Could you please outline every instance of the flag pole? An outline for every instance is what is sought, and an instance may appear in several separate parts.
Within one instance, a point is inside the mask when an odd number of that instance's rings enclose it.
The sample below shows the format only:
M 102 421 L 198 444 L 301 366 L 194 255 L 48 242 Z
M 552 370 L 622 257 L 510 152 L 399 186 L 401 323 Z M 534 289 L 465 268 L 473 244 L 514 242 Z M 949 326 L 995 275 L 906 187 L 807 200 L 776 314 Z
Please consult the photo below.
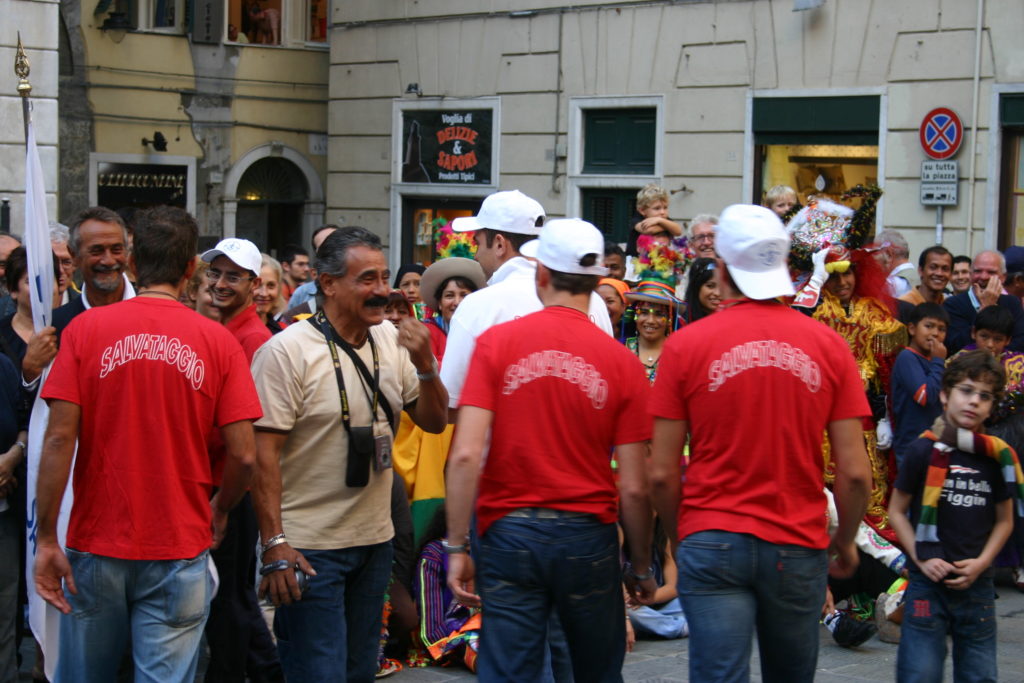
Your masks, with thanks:
M 17 92 L 22 98 L 23 117 L 26 139 L 26 143 L 28 138 L 28 128 L 31 117 L 31 103 L 29 98 L 32 90 L 32 87 L 29 81 L 30 67 L 30 63 L 25 51 L 21 40 L 19 31 L 17 35 L 18 36 L 14 70 L 18 78 Z

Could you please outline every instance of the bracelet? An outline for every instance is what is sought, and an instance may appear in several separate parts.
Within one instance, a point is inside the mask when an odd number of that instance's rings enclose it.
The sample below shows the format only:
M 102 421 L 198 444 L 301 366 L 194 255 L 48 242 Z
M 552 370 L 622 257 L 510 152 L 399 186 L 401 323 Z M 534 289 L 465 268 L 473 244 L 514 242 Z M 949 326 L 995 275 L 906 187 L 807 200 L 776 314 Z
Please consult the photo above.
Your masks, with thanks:
M 262 577 L 272 573 L 289 569 L 290 565 L 289 561 L 283 559 L 261 566 L 259 572 Z
M 632 564 L 628 561 L 624 565 L 624 574 L 638 581 L 645 581 L 653 577 L 653 567 L 649 567 L 647 572 L 643 574 L 636 573 Z
M 264 553 L 271 548 L 277 545 L 283 544 L 287 542 L 284 532 L 272 537 L 263 545 L 261 549 L 261 553 Z
M 417 380 L 424 381 L 429 381 L 434 379 L 439 376 L 438 366 L 435 358 L 432 364 L 431 370 L 425 373 L 416 372 Z
M 450 545 L 446 539 L 442 539 L 441 542 L 443 552 L 448 555 L 455 554 L 468 553 L 468 543 L 465 542 L 459 545 Z
M 20 446 L 23 454 L 27 453 L 27 444 L 23 441 L 19 440 L 17 441 L 16 441 L 14 445 L 19 446 Z

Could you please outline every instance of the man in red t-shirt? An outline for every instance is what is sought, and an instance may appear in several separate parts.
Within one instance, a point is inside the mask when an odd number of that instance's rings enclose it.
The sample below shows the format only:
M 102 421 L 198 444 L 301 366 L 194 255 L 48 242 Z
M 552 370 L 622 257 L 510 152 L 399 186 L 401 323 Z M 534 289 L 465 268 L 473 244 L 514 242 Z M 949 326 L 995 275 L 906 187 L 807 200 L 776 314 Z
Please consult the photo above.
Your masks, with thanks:
M 114 679 L 130 633 L 136 679 L 180 681 L 193 679 L 213 584 L 208 573 L 210 547 L 220 543 L 228 512 L 246 491 L 255 454 L 253 422 L 263 414 L 243 351 L 227 330 L 179 304 L 177 295 L 192 273 L 199 230 L 193 218 L 181 209 L 160 206 L 139 216 L 131 259 L 139 289 L 136 298 L 83 312 L 64 329 L 60 349 L 42 394 L 52 409 L 42 451 L 38 488 L 38 546 L 34 571 L 38 594 L 63 612 L 55 681 L 105 681 Z M 213 482 L 205 438 L 215 424 L 220 428 L 228 458 L 218 493 L 210 498 Z M 57 542 L 55 525 L 70 470 L 75 439 L 80 443 L 73 470 L 75 495 L 64 552 Z
M 649 600 L 656 587 L 650 570 L 651 510 L 645 487 L 644 459 L 651 426 L 641 410 L 648 388 L 640 362 L 589 320 L 589 296 L 607 270 L 598 264 L 603 256 L 603 238 L 594 226 L 576 218 L 550 221 L 541 231 L 537 253 L 536 288 L 544 310 L 491 328 L 478 338 L 461 398 L 457 427 L 448 465 L 448 535 L 442 546 L 449 555 L 448 583 L 458 599 L 468 605 L 483 604 L 484 618 L 478 669 L 482 679 L 516 681 L 541 679 L 549 612 L 555 610 L 568 641 L 575 681 L 620 680 L 625 648 L 624 606 L 620 590 L 619 547 L 615 521 L 620 517 L 632 554 L 626 572 L 626 585 L 643 600 Z M 467 546 L 474 497 L 477 537 L 471 560 Z M 610 464 L 612 449 L 617 449 L 620 479 L 617 493 Z M 490 431 L 489 454 L 482 460 Z
M 282 678 L 276 649 L 257 601 L 254 580 L 256 573 L 256 547 L 259 530 L 250 496 L 247 492 L 230 513 L 223 542 L 210 553 L 219 574 L 220 586 L 211 604 L 206 629 L 207 642 L 210 648 L 210 659 L 207 665 L 207 677 L 212 680 L 229 680 L 246 673 L 252 678 L 273 680 Z M 239 341 L 249 365 L 258 348 L 271 338 L 270 331 L 257 315 L 253 297 L 261 282 L 262 255 L 256 245 L 246 239 L 226 238 L 200 256 L 211 266 L 204 272 L 212 306 L 219 311 L 221 324 Z M 219 485 L 224 462 L 224 446 L 215 430 L 209 443 L 215 485 Z
M 725 309 L 675 332 L 666 344 L 650 403 L 654 432 L 650 470 L 652 495 L 658 515 L 667 522 L 677 517 L 679 591 L 690 628 L 690 678 L 701 681 L 748 679 L 752 631 L 757 628 L 762 675 L 766 680 L 809 681 L 814 678 L 818 643 L 817 624 L 826 589 L 826 548 L 831 547 L 832 575 L 848 576 L 858 563 L 854 537 L 870 491 L 870 469 L 861 435 L 860 418 L 869 413 L 858 370 L 844 340 L 827 327 L 791 309 L 775 298 L 794 294 L 786 266 L 789 238 L 776 215 L 764 207 L 737 204 L 724 210 L 717 228 L 716 248 L 722 259 L 716 272 Z M 823 475 L 822 436 L 827 429 L 836 466 L 835 494 L 840 525 L 830 540 L 827 531 Z M 681 456 L 688 435 L 690 455 L 683 484 Z

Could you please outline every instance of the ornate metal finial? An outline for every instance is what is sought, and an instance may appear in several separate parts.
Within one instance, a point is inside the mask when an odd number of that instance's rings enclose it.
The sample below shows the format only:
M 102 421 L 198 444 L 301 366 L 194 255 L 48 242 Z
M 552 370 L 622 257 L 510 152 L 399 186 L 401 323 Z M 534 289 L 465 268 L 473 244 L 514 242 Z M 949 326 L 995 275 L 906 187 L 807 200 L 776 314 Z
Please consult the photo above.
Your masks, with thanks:
M 28 79 L 30 71 L 30 64 L 22 44 L 19 30 L 14 70 L 19 79 L 17 90 L 20 95 L 24 98 L 29 97 L 32 87 Z

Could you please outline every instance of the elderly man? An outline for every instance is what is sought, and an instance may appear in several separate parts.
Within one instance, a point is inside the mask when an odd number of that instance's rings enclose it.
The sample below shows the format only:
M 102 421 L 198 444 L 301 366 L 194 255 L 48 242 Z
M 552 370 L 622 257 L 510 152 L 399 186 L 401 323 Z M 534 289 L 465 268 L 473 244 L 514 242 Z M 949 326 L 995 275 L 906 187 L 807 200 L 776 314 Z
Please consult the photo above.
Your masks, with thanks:
M 696 257 L 714 258 L 716 254 L 715 249 L 715 229 L 718 223 L 717 216 L 710 214 L 699 214 L 691 220 L 689 232 L 689 243 Z
M 74 261 L 74 265 L 81 273 L 83 280 L 81 296 L 55 310 L 53 320 L 58 336 L 74 317 L 88 309 L 118 302 L 133 297 L 135 292 L 126 275 L 129 254 L 127 229 L 121 217 L 115 212 L 103 207 L 92 207 L 81 212 L 70 227 L 70 236 L 67 245 Z
M 384 594 L 391 574 L 391 445 L 399 411 L 405 409 L 425 432 L 440 433 L 447 424 L 447 394 L 439 379 L 427 329 L 415 319 L 404 319 L 399 328 L 383 324 L 390 277 L 379 237 L 362 228 L 345 226 L 328 236 L 317 251 L 316 270 L 324 307 L 313 317 L 293 324 L 267 342 L 255 355 L 253 370 L 265 415 L 257 424 L 258 473 L 253 491 L 262 542 L 261 592 L 279 606 L 274 627 L 286 679 L 298 681 L 374 680 Z
M 38 480 L 38 546 L 35 565 L 35 590 L 63 613 L 56 681 L 107 681 L 115 679 L 124 647 L 131 641 L 136 680 L 192 681 L 213 586 L 208 573 L 209 549 L 220 542 L 228 512 L 246 491 L 255 454 L 252 420 L 262 414 L 243 351 L 224 328 L 181 306 L 177 296 L 193 271 L 199 231 L 195 220 L 180 208 L 160 207 L 144 212 L 136 224 L 133 258 L 140 296 L 81 315 L 63 331 L 61 348 L 41 395 L 51 406 Z M 211 498 L 212 475 L 205 439 L 217 426 L 229 453 L 219 491 Z M 65 551 L 58 542 L 56 526 L 61 499 L 73 466 L 75 489 Z M 76 438 L 80 445 L 72 465 Z
M 906 294 L 919 283 L 917 271 L 909 260 L 909 248 L 906 239 L 896 230 L 886 229 L 877 234 L 875 241 L 880 247 L 876 254 L 876 258 L 883 269 L 888 273 L 887 282 L 891 295 L 897 298 Z
M 1012 314 L 1014 321 L 1013 331 L 1009 346 L 1012 351 L 1024 352 L 1024 310 L 1020 298 L 1002 293 L 1006 269 L 1004 257 L 1000 252 L 987 250 L 978 253 L 972 261 L 971 288 L 964 292 L 945 299 L 944 305 L 950 316 L 950 320 L 946 340 L 946 344 L 949 354 L 953 355 L 971 341 L 971 332 L 977 312 L 986 306 L 997 305 L 1004 307 Z
M 68 227 L 60 223 L 50 222 L 50 238 L 52 250 L 60 263 L 60 276 L 58 280 L 58 286 L 61 297 L 60 304 L 64 305 L 78 296 L 78 290 L 73 280 L 73 276 L 75 268 L 73 258 L 68 247 L 70 232 Z
M 685 327 L 668 338 L 649 406 L 654 422 L 650 473 L 653 504 L 673 542 L 678 538 L 679 591 L 690 627 L 690 681 L 747 681 L 753 631 L 757 629 L 762 678 L 777 681 L 810 681 L 814 679 L 818 646 L 818 621 L 826 589 L 827 548 L 832 548 L 836 576 L 848 576 L 859 562 L 854 538 L 867 503 L 871 475 L 861 430 L 861 418 L 869 413 L 857 367 L 844 340 L 828 328 L 795 312 L 776 299 L 794 293 L 785 262 L 790 240 L 777 216 L 765 207 L 735 204 L 722 213 L 716 241 L 726 267 L 716 269 L 723 300 L 734 302 L 722 311 Z M 830 538 L 824 523 L 822 436 L 827 428 L 837 469 L 835 493 L 839 527 Z M 684 482 L 681 475 L 682 455 L 689 435 L 690 454 Z

